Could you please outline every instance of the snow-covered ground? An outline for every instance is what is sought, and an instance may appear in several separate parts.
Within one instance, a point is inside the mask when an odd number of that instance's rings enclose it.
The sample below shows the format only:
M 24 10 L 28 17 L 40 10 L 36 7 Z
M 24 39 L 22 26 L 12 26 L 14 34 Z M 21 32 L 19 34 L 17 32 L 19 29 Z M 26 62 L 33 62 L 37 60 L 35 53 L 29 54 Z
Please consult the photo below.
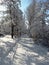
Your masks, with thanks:
M 8 36 L 6 36 L 2 38 L 0 38 L 0 65 L 49 65 L 49 53 L 47 49 L 48 48 L 43 47 L 39 45 L 34 44 L 33 40 L 31 38 L 27 38 L 27 36 L 25 39 L 25 35 L 23 39 L 23 37 L 15 39 L 11 39 L 11 37 L 7 35 Z

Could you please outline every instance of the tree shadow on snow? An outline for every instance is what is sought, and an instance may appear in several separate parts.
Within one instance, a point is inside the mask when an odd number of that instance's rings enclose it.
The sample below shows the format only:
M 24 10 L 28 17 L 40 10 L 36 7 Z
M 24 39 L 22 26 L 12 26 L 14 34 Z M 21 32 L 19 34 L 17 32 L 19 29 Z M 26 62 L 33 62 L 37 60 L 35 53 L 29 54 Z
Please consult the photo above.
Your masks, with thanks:
M 0 65 L 12 65 L 13 63 L 13 55 L 15 54 L 15 50 L 14 50 L 16 46 L 17 48 L 17 45 L 18 44 L 7 41 L 7 42 L 2 41 L 2 43 L 5 45 L 1 45 L 0 48 Z M 18 43 L 18 40 L 17 41 Z
M 19 38 L 20 39 L 16 40 L 16 43 L 12 44 L 14 43 L 7 41 L 8 42 L 4 42 L 4 41 L 2 42 L 6 44 L 4 48 L 4 46 L 0 47 L 0 65 L 49 65 L 49 59 L 47 54 L 48 52 L 45 48 L 41 48 L 41 46 L 39 46 L 33 43 L 34 42 L 29 40 L 23 39 L 23 40 Z M 20 44 L 21 44 L 22 48 L 23 46 L 22 53 L 16 53 L 16 51 L 15 51 L 17 48 L 17 43 Z M 23 52 L 23 48 L 25 51 L 26 52 Z M 13 55 L 12 57 L 10 56 Z M 16 59 L 16 63 L 15 61 Z M 15 48 L 16 48 L 16 49 L 15 50 Z M 44 51 L 45 51 L 45 52 L 44 53 Z M 15 59 L 15 60 L 14 61 L 14 59 Z M 13 62 L 14 62 L 14 63 L 13 64 Z
M 49 65 L 49 59 L 48 54 L 48 50 L 46 50 L 46 48 L 36 44 L 32 43 L 29 41 L 27 42 L 26 40 L 22 40 L 22 38 L 19 42 L 20 45 L 21 43 L 22 47 L 27 51 L 24 53 L 19 53 L 18 56 L 17 54 L 15 58 L 20 60 L 20 62 L 17 62 L 21 65 Z M 31 43 L 28 43 L 29 42 Z

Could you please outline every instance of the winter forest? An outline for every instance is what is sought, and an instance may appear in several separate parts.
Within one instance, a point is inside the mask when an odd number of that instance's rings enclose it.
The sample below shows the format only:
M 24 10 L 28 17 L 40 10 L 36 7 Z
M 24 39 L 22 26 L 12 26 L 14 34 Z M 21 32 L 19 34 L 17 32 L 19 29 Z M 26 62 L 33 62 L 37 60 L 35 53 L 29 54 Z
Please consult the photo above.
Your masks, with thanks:
M 49 65 L 49 0 L 0 0 L 0 65 Z

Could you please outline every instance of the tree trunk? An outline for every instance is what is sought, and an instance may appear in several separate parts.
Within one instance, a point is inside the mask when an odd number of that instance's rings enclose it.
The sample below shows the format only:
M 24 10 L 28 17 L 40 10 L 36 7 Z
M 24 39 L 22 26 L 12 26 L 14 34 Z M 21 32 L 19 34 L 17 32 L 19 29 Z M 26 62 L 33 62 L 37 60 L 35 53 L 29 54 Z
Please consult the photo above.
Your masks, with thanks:
M 11 36 L 13 39 L 14 33 L 14 25 L 12 23 L 11 28 Z

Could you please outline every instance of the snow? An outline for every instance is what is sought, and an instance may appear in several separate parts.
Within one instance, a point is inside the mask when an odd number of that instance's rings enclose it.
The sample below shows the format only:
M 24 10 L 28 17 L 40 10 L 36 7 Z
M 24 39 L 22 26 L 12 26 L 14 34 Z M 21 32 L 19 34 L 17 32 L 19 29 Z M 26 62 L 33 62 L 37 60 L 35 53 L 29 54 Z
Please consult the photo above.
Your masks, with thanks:
M 25 39 L 25 36 L 21 36 L 20 38 L 11 39 L 11 36 L 9 35 L 4 36 L 6 37 L 1 37 L 0 40 L 0 65 L 49 65 L 49 53 L 48 49 L 40 45 L 34 44 L 33 40 L 31 39 L 33 38 L 28 38 L 28 37 L 27 35 Z

